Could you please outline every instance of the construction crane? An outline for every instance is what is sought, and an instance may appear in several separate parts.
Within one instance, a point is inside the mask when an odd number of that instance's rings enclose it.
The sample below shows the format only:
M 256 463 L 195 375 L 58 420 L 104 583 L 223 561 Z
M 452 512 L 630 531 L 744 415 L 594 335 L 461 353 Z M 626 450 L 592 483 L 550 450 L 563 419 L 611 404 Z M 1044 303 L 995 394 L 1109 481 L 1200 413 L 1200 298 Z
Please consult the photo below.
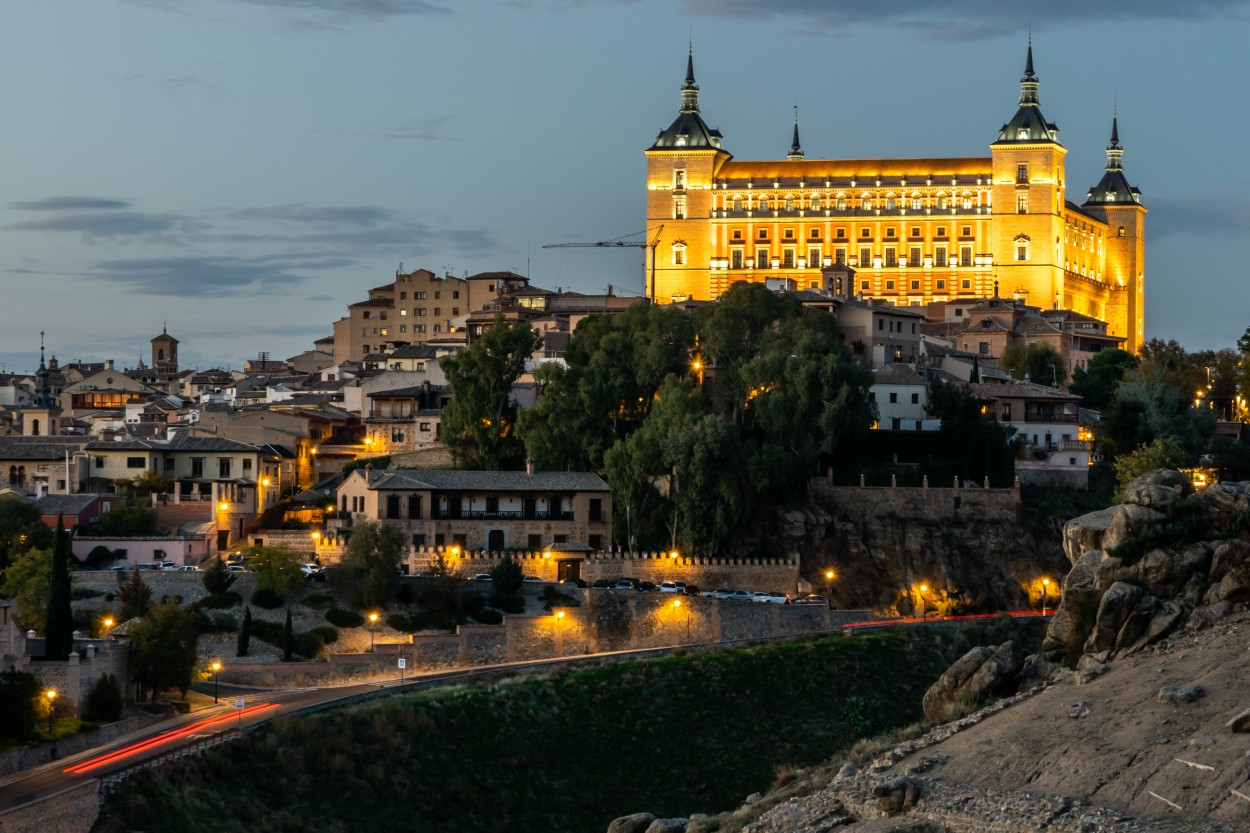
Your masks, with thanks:
M 662 223 L 655 230 L 654 236 L 648 241 L 631 241 L 623 238 L 636 236 L 638 233 L 627 235 L 613 240 L 590 243 L 571 243 L 545 244 L 542 248 L 567 248 L 576 247 L 605 248 L 626 247 L 650 249 L 651 259 L 650 288 L 649 296 L 652 302 L 655 303 L 655 274 L 656 250 L 664 227 Z

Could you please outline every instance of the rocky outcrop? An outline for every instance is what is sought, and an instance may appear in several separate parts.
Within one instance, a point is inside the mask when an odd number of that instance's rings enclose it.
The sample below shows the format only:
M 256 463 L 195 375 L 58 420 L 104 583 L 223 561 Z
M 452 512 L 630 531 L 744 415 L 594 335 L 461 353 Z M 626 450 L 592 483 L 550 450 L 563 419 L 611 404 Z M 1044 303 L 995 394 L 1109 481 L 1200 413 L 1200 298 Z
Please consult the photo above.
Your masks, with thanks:
M 1074 519 L 1064 529 L 1065 554 L 1073 566 L 1064 582 L 1062 600 L 1049 627 L 1043 648 L 1048 657 L 1074 665 L 1083 653 L 1104 661 L 1152 645 L 1181 626 L 1204 627 L 1250 603 L 1250 511 L 1250 483 L 1221 483 L 1195 494 L 1188 478 L 1179 472 L 1162 470 L 1143 475 L 1125 489 L 1124 504 Z
M 951 666 L 925 694 L 922 703 L 925 716 L 931 722 L 943 722 L 963 716 L 978 707 L 990 697 L 1011 687 L 1025 661 L 1011 641 L 994 648 L 978 647 L 971 650 Z

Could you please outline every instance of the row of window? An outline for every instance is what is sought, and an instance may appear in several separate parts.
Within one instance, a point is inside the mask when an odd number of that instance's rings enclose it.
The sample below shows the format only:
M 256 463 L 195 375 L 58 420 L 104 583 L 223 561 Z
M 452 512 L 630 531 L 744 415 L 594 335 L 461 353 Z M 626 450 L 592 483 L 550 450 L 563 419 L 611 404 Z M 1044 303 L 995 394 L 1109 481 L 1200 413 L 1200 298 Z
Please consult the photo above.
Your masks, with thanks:
M 413 291 L 412 296 L 413 300 L 426 300 L 428 296 L 427 291 Z M 407 300 L 408 296 L 408 291 L 399 291 L 399 300 Z M 460 299 L 460 290 L 453 290 L 451 294 L 452 299 Z M 435 300 L 441 299 L 441 290 L 435 290 L 433 294 Z
M 191 465 L 191 477 L 200 478 L 204 477 L 206 457 L 191 457 L 190 461 Z M 218 457 L 218 478 L 227 478 L 231 477 L 233 458 L 225 457 Z M 148 464 L 148 458 L 141 456 L 128 456 L 126 460 L 126 468 L 131 469 L 145 469 Z M 107 457 L 97 455 L 93 457 L 95 469 L 102 469 L 106 467 Z M 252 469 L 252 460 L 245 458 L 241 460 L 241 471 L 248 474 Z M 166 471 L 175 471 L 176 464 L 174 458 L 165 458 L 164 467 Z
M 909 241 L 921 241 L 925 239 L 922 226 L 909 226 Z M 875 240 L 873 233 L 874 227 L 866 225 L 860 227 L 860 241 Z M 939 224 L 935 229 L 932 239 L 936 241 L 948 239 L 947 227 Z M 894 226 L 887 226 L 883 231 L 885 240 L 897 239 L 899 229 Z M 770 226 L 762 226 L 756 229 L 756 237 L 760 240 L 769 240 Z M 834 229 L 834 240 L 847 240 L 847 227 L 839 226 Z M 796 240 L 795 229 L 791 227 L 784 227 L 781 234 L 783 240 Z M 814 227 L 809 230 L 808 240 L 815 241 L 823 239 L 820 227 Z M 730 233 L 731 240 L 738 241 L 744 240 L 744 230 L 740 228 L 731 228 Z M 960 225 L 960 237 L 971 238 L 973 225 Z
M 422 317 L 426 316 L 427 308 L 412 308 L 412 315 L 415 317 Z M 440 317 L 442 314 L 442 307 L 436 307 L 431 309 L 433 317 Z M 459 316 L 459 307 L 451 307 L 451 317 Z M 400 309 L 399 313 L 402 318 L 408 316 L 408 309 Z
M 850 265 L 859 268 L 887 268 L 931 266 L 941 268 L 958 266 L 969 267 L 975 264 L 972 246 L 960 247 L 958 258 L 948 256 L 948 250 L 944 247 L 936 247 L 929 259 L 924 256 L 920 247 L 911 247 L 901 258 L 898 250 L 892 247 L 886 247 L 881 255 L 875 257 L 870 247 L 862 247 L 857 255 L 850 255 L 848 260 L 848 250 L 844 248 L 836 249 L 832 259 L 833 263 Z M 761 248 L 756 250 L 754 258 L 747 257 L 745 248 L 732 248 L 725 268 L 733 269 L 804 268 L 820 268 L 824 263 L 821 249 L 809 248 L 806 258 L 799 256 L 797 250 L 792 248 L 783 249 L 780 257 L 773 257 L 769 249 Z M 675 244 L 673 254 L 674 265 L 685 265 L 685 247 Z M 1024 255 L 1016 259 L 1027 260 L 1027 248 L 1021 245 Z
M 805 198 L 763 196 L 756 198 L 737 196 L 727 198 L 725 209 L 735 214 L 742 214 L 748 211 L 817 211 L 825 209 L 836 211 L 858 210 L 862 211 L 907 209 L 918 211 L 928 208 L 944 210 L 954 207 L 969 210 L 982 204 L 974 194 L 966 193 L 957 197 L 940 196 L 929 199 L 915 197 L 899 199 L 894 197 L 874 198 L 870 197 L 852 198 L 841 197 L 821 199 L 817 197 Z M 684 198 L 676 197 L 674 201 L 675 211 L 679 202 L 684 210 Z

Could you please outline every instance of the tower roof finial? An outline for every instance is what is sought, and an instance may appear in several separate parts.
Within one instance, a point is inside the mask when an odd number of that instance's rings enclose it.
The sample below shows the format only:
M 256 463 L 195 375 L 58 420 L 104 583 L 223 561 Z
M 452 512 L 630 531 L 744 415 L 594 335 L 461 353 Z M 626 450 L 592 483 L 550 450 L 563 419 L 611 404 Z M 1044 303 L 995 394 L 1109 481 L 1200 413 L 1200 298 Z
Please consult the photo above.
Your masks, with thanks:
M 794 119 L 792 145 L 787 159 L 794 160 L 804 159 L 804 153 L 801 147 L 799 135 L 798 116 L 798 106 L 797 101 L 794 105 Z

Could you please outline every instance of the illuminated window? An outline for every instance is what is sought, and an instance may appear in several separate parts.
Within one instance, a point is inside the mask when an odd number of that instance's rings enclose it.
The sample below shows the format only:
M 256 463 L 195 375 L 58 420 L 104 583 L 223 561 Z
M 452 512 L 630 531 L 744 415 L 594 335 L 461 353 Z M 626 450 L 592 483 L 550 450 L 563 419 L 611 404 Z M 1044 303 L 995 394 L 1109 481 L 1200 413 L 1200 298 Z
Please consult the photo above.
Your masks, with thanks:
M 673 186 L 675 190 L 684 190 L 686 186 L 686 171 L 683 169 L 675 169 L 673 173 L 674 175 Z
M 1028 198 L 1027 194 L 1017 194 L 1017 213 L 1022 213 L 1020 214 L 1028 213 Z
M 675 198 L 674 200 L 673 213 L 674 219 L 685 219 L 686 207 L 686 202 L 684 198 Z
M 679 266 L 685 264 L 686 260 L 685 256 L 686 254 L 684 245 L 674 244 L 673 249 L 673 264 Z
M 1016 180 L 1017 183 L 1028 183 L 1028 165 L 1022 163 L 1017 165 Z

